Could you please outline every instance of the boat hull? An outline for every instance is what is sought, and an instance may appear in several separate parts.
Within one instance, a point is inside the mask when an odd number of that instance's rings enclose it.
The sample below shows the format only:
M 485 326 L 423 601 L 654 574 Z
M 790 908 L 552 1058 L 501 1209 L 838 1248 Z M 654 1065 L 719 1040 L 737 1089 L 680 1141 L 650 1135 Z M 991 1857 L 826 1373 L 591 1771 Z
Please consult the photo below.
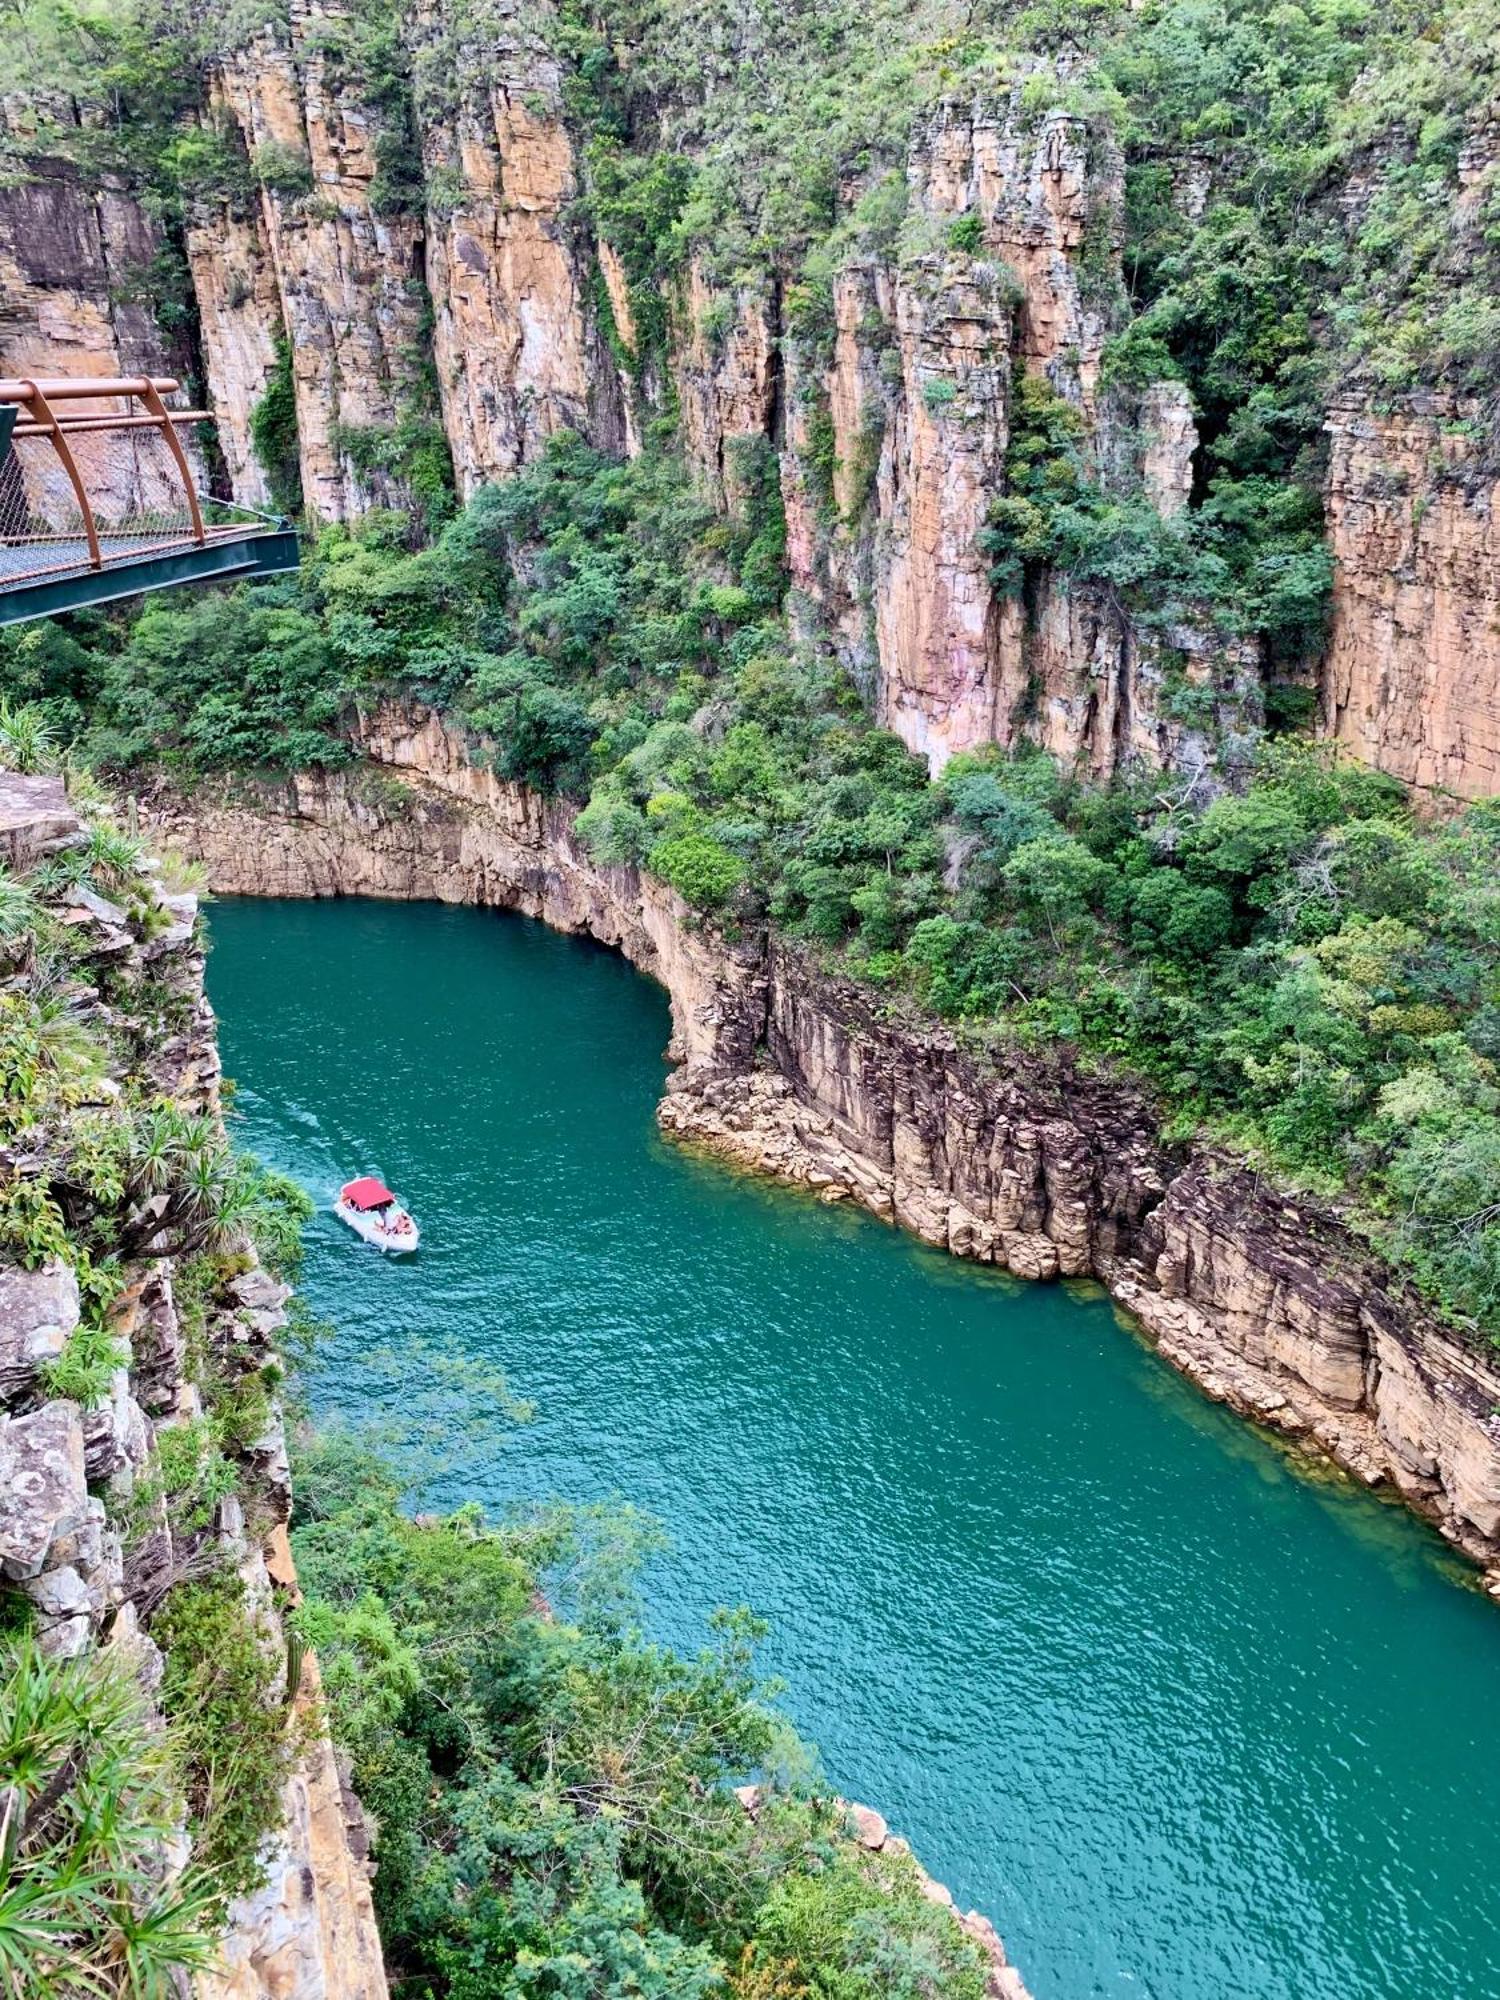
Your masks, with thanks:
M 334 1212 L 363 1240 L 389 1255 L 409 1255 L 419 1248 L 420 1233 L 413 1220 L 408 1230 L 399 1235 L 394 1234 L 383 1226 L 375 1213 L 359 1210 L 341 1200 L 335 1203 Z

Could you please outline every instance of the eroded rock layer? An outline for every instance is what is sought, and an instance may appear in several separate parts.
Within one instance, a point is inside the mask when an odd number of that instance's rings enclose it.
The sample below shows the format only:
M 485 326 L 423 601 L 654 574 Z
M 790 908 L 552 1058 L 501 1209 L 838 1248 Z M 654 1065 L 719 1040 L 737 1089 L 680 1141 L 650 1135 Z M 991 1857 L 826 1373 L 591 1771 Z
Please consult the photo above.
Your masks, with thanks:
M 1324 672 L 1325 727 L 1362 759 L 1419 786 L 1443 788 L 1468 797 L 1492 795 L 1500 786 L 1500 464 L 1478 407 L 1433 394 L 1381 415 L 1360 401 L 1336 405 L 1329 425 L 1332 443 L 1327 489 L 1329 537 L 1336 565 L 1334 614 Z
M 729 944 L 696 921 L 672 891 L 630 870 L 596 867 L 573 837 L 570 812 L 474 766 L 457 736 L 424 712 L 387 709 L 360 725 L 366 769 L 301 775 L 278 787 L 148 806 L 159 834 L 206 860 L 215 886 L 234 894 L 414 896 L 515 909 L 615 946 L 671 994 L 677 1069 L 659 1113 L 664 1129 L 837 1199 L 853 1199 L 939 1245 L 1031 1278 L 1094 1275 L 1173 1362 L 1219 1400 L 1322 1451 L 1368 1485 L 1389 1484 L 1500 1584 L 1500 1373 L 1442 1329 L 1380 1270 L 1330 1212 L 1286 1198 L 1231 1161 L 1163 1146 L 1150 1103 L 1121 1084 L 1018 1052 L 974 1053 L 929 1019 L 888 1020 L 859 987 L 824 975 L 795 949 L 756 937 Z
M 71 1659 L 104 1645 L 154 1693 L 165 1669 L 149 1617 L 175 1580 L 209 1558 L 240 1578 L 255 1631 L 273 1657 L 286 1654 L 280 1608 L 296 1588 L 285 1529 L 291 1490 L 281 1412 L 273 1400 L 268 1429 L 245 1449 L 255 1485 L 251 1520 L 237 1493 L 221 1498 L 193 1548 L 178 1540 L 156 1458 L 161 1439 L 205 1414 L 180 1301 L 178 1259 L 158 1243 L 133 1264 L 109 1324 L 118 1355 L 107 1393 L 85 1404 L 50 1392 L 47 1371 L 81 1321 L 79 1279 L 59 1257 L 35 1269 L 0 1265 L 0 1580 L 27 1601 L 38 1643 L 46 1654 Z M 266 1838 L 264 1885 L 229 1907 L 217 1966 L 194 1981 L 197 2000 L 387 2000 L 359 1807 L 340 1780 L 311 1667 L 294 1696 L 299 1735 L 282 1790 L 281 1824 Z M 203 994 L 204 963 L 195 895 L 165 893 L 143 874 L 138 891 L 153 901 L 152 923 L 132 929 L 123 910 L 85 889 L 65 914 L 82 944 L 80 966 L 138 1000 L 147 986 L 173 1026 L 138 1065 L 117 1080 L 188 1113 L 218 1119 L 220 1076 L 213 1015 Z M 227 1369 L 266 1369 L 275 1362 L 289 1291 L 258 1264 L 247 1241 L 238 1247 L 232 1275 L 202 1309 L 201 1347 Z M 22 867 L 86 838 L 58 777 L 6 774 L 0 803 L 0 853 Z M 99 1009 L 99 994 L 80 980 L 71 988 L 73 1007 Z M 180 1855 L 162 1856 L 161 1867 L 181 1867 L 189 1852 L 185 1838 Z

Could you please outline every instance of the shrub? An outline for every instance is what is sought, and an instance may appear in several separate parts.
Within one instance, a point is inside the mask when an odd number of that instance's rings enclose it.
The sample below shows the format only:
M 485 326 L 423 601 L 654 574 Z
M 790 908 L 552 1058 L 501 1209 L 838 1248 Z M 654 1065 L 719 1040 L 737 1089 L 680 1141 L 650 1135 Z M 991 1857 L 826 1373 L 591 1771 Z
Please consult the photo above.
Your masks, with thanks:
M 47 1658 L 26 1635 L 0 1639 L 0 1983 L 13 1992 L 82 1991 L 164 1997 L 217 1960 L 215 1893 L 196 1863 L 163 1887 L 160 1858 L 177 1831 L 178 1805 L 170 1747 L 155 1729 L 146 1697 L 127 1664 L 105 1652 L 70 1662 Z
M 159 1696 L 169 1722 L 171 1753 L 189 1809 L 197 1864 L 220 1900 L 254 1889 L 262 1876 L 261 1842 L 281 1818 L 281 1784 L 291 1755 L 278 1652 L 247 1605 L 238 1574 L 176 1584 L 154 1615 L 150 1631 L 167 1658 Z
M 916 1869 L 909 1861 L 850 1857 L 815 1870 L 785 1875 L 773 1888 L 758 1918 L 755 1943 L 773 1960 L 794 1968 L 816 2000 L 981 2000 L 987 1986 L 976 1953 L 948 1916 L 923 1898 Z
M 653 845 L 648 856 L 650 867 L 674 888 L 688 903 L 701 910 L 722 909 L 746 878 L 745 863 L 711 836 L 700 833 L 686 833 Z
M 257 147 L 251 159 L 251 169 L 262 186 L 285 199 L 293 200 L 313 192 L 314 182 L 311 162 L 305 150 L 269 138 Z
M 949 226 L 947 235 L 950 248 L 965 254 L 974 254 L 981 248 L 983 237 L 983 219 L 977 210 L 969 209 L 955 219 Z
M 274 365 L 261 396 L 251 412 L 249 423 L 251 438 L 274 504 L 288 515 L 300 514 L 303 504 L 299 435 L 291 344 L 283 335 L 277 339 Z
M 88 1407 L 101 1403 L 108 1397 L 116 1370 L 124 1365 L 127 1351 L 106 1326 L 96 1321 L 84 1320 L 70 1333 L 61 1353 L 40 1371 L 44 1394 L 75 1401 Z

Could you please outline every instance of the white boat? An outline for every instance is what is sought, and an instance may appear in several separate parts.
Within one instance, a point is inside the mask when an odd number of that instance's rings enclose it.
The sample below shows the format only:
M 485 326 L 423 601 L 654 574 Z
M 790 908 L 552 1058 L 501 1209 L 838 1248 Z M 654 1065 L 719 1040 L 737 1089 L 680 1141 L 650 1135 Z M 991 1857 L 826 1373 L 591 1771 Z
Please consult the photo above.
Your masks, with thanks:
M 420 1235 L 415 1221 L 396 1196 L 377 1177 L 368 1175 L 344 1184 L 334 1210 L 361 1238 L 387 1253 L 404 1254 L 415 1251 L 419 1247 Z

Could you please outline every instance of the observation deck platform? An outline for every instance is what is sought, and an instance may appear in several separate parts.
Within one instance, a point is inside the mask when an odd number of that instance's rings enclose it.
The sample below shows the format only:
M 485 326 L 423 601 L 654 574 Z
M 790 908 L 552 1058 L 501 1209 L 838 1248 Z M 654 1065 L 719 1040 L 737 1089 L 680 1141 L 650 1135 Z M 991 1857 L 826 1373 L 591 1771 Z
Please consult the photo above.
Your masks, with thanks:
M 298 538 L 287 521 L 217 500 L 199 489 L 200 456 L 184 447 L 183 430 L 211 419 L 207 411 L 169 409 L 163 399 L 178 388 L 170 378 L 75 378 L 0 380 L 0 625 L 48 616 L 164 588 L 200 582 L 224 582 L 294 570 L 299 558 Z

